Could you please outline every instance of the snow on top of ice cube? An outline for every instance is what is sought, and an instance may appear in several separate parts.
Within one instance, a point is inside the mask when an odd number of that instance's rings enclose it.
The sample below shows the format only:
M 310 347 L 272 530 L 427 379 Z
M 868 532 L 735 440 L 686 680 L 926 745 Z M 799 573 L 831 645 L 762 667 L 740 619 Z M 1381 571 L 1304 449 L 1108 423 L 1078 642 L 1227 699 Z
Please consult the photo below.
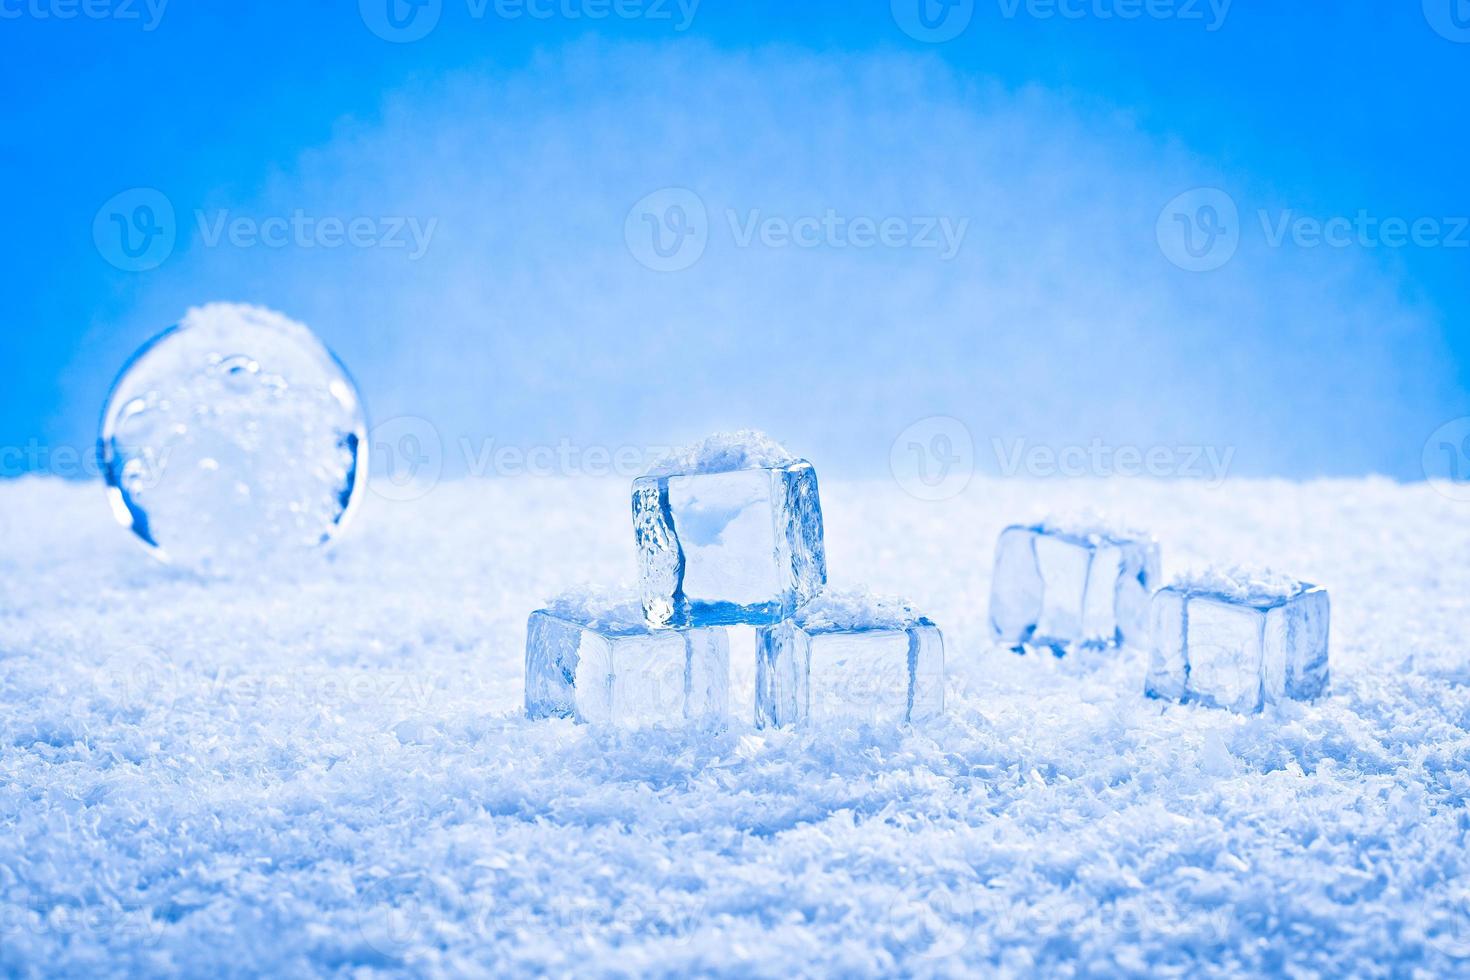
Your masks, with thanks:
M 696 443 L 673 450 L 655 462 L 646 475 L 653 476 L 688 475 L 722 473 L 738 470 L 777 467 L 795 462 L 796 458 L 782 446 L 760 430 L 744 429 L 738 431 L 715 433 Z
M 544 611 L 554 616 L 598 630 L 613 631 L 641 631 L 647 629 L 639 597 L 629 588 L 580 585 L 564 591 L 544 604 Z
M 1117 519 L 1091 509 L 1075 512 L 1068 512 L 1050 515 L 1036 526 L 1043 532 L 1065 535 L 1074 538 L 1113 541 L 1147 541 L 1150 535 Z
M 1200 571 L 1190 571 L 1176 578 L 1172 586 L 1176 590 L 1213 595 L 1236 602 L 1258 605 L 1269 605 L 1289 599 L 1311 587 L 1306 583 L 1285 574 L 1275 572 L 1268 568 L 1246 566 L 1212 567 Z
M 911 602 L 900 597 L 881 595 L 862 589 L 826 591 L 799 610 L 795 617 L 797 624 L 808 631 L 907 629 L 924 621 Z

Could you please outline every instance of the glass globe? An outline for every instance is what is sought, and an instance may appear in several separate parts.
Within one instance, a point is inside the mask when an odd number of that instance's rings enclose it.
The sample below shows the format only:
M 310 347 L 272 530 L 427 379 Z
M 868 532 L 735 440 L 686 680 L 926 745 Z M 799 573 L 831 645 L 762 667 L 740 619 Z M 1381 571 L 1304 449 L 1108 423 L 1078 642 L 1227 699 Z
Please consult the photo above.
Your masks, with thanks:
M 355 511 L 367 474 L 365 413 L 357 389 L 340 362 L 307 327 L 265 308 L 218 302 L 190 310 L 180 323 L 150 340 L 128 361 L 112 388 L 104 410 L 99 443 L 101 466 L 115 514 L 160 560 L 205 573 L 231 573 L 294 558 L 326 544 L 344 528 Z

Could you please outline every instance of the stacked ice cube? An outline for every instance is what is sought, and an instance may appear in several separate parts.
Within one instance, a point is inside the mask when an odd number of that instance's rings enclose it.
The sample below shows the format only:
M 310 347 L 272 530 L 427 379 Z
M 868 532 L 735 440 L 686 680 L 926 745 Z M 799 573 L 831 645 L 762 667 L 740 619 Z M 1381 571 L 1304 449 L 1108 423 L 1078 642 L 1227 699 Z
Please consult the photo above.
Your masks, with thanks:
M 727 639 L 722 629 L 656 631 L 646 627 L 636 597 L 588 591 L 565 594 L 531 615 L 528 623 L 525 674 L 526 711 L 530 718 L 567 717 L 586 723 L 617 723 L 634 727 L 658 721 L 710 722 L 724 717 L 728 706 L 729 656 Z
M 901 600 L 848 592 L 824 594 L 789 619 L 757 630 L 756 695 L 757 725 L 784 726 L 810 721 L 846 719 L 878 723 L 923 720 L 944 711 L 944 641 L 938 627 Z
M 528 624 L 526 658 L 526 711 L 532 718 L 558 716 L 628 726 L 712 721 L 726 715 L 729 689 L 729 646 L 725 627 L 743 625 L 757 628 L 756 724 L 766 726 L 839 718 L 880 723 L 923 719 L 943 709 L 943 639 L 937 628 L 905 603 L 854 592 L 820 599 L 827 579 L 821 507 L 814 468 L 758 432 L 720 434 L 664 458 L 632 486 L 632 507 L 641 594 L 637 597 L 569 595 L 532 614 Z

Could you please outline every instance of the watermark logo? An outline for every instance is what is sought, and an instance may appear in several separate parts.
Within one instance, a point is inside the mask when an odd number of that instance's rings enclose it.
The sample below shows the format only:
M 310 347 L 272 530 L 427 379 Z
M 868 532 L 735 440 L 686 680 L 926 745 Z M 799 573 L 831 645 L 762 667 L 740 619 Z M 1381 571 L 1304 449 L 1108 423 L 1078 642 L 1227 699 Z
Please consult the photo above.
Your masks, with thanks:
M 68 21 L 81 17 L 94 21 L 111 20 L 122 22 L 139 22 L 144 32 L 153 32 L 162 21 L 169 0 L 0 0 L 0 20 L 14 20 L 23 19 Z
M 1178 195 L 1166 204 L 1156 222 L 1156 238 L 1162 254 L 1177 267 L 1192 272 L 1207 272 L 1221 268 L 1233 258 L 1239 246 L 1240 236 L 1239 212 L 1235 201 L 1229 194 L 1217 188 L 1197 188 Z
M 145 645 L 134 645 L 109 656 L 93 673 L 93 687 L 98 696 L 120 710 L 131 712 L 168 711 L 172 708 L 188 684 L 167 654 L 156 648 Z
M 368 946 L 387 956 L 396 958 L 427 942 L 437 925 L 453 908 L 446 890 L 430 875 L 420 872 L 406 872 L 379 879 L 367 887 L 362 893 L 358 911 L 358 928 Z
M 443 0 L 359 0 L 359 9 L 362 20 L 371 32 L 386 41 L 393 43 L 409 43 L 424 39 L 437 25 L 442 13 Z
M 1445 423 L 1435 430 L 1425 442 L 1421 456 L 1422 471 L 1430 485 L 1443 496 L 1456 501 L 1470 502 L 1470 417 L 1462 417 Z
M 228 209 L 192 211 L 195 226 L 201 247 L 332 249 L 344 248 L 402 251 L 411 262 L 427 253 L 438 226 L 438 218 L 421 219 L 415 216 L 339 215 L 315 215 L 299 208 L 283 214 L 260 217 L 235 214 Z M 105 260 L 123 271 L 140 272 L 158 267 L 173 253 L 177 243 L 179 227 L 174 205 L 166 195 L 152 188 L 132 188 L 111 198 L 96 213 L 93 224 L 94 243 Z
M 704 201 L 694 192 L 685 188 L 665 188 L 647 195 L 635 204 L 625 219 L 624 234 L 626 244 L 633 257 L 642 265 L 656 272 L 674 272 L 689 268 L 703 256 L 709 237 L 709 220 Z
M 1453 43 L 1470 44 L 1470 0 L 1423 0 L 1423 10 L 1426 20 L 1436 33 Z
M 625 219 L 624 234 L 629 251 L 640 264 L 659 272 L 679 271 L 693 265 L 703 255 L 712 234 L 723 227 L 733 248 L 863 250 L 878 248 L 934 252 L 940 261 L 950 261 L 959 253 L 969 228 L 970 218 L 929 215 L 847 215 L 830 208 L 807 214 L 769 214 L 758 208 L 724 208 L 722 222 L 712 222 L 704 200 L 686 188 L 666 188 L 640 199 Z
M 401 416 L 386 421 L 372 428 L 369 443 L 373 472 L 370 487 L 379 496 L 394 502 L 406 502 L 422 498 L 436 486 L 442 474 L 444 449 L 442 440 L 436 426 L 424 419 L 411 416 Z
M 167 196 L 154 188 L 131 188 L 112 197 L 98 209 L 93 221 L 93 241 L 100 255 L 113 266 L 123 271 L 140 272 L 157 268 L 173 253 L 177 237 L 177 227 L 174 207 Z
M 925 43 L 941 43 L 952 40 L 965 31 L 972 20 L 975 5 L 974 0 L 891 0 L 891 12 L 894 20 L 901 30 L 916 40 Z
M 1265 248 L 1399 249 L 1414 248 L 1470 249 L 1470 216 L 1380 216 L 1360 208 L 1355 214 L 1318 217 L 1287 208 L 1276 210 L 1256 209 L 1255 216 Z M 1155 231 L 1161 253 L 1177 267 L 1194 272 L 1212 272 L 1229 262 L 1238 249 L 1244 229 L 1237 204 L 1231 196 L 1217 188 L 1198 188 L 1175 197 L 1161 211 Z
M 950 416 L 933 416 L 917 421 L 902 431 L 893 442 L 890 451 L 890 470 L 898 485 L 916 499 L 939 502 L 957 496 L 967 488 L 973 476 L 975 461 L 973 437 L 964 423 Z
M 995 908 L 982 917 L 978 897 L 984 890 L 978 883 L 954 881 L 944 876 L 929 874 L 908 889 L 890 906 L 887 916 L 888 926 L 904 955 L 909 958 L 933 960 L 946 958 L 962 952 L 972 940 L 978 923 L 983 920 L 994 923 L 1002 910 Z
M 1453 897 L 1448 905 L 1421 903 L 1421 928 L 1428 946 L 1453 959 L 1460 960 L 1470 959 L 1470 897 L 1462 894 Z
M 470 478 L 549 479 L 553 478 L 630 479 L 643 475 L 654 461 L 668 454 L 672 447 L 661 445 L 578 444 L 565 437 L 554 443 L 525 445 L 503 442 L 494 436 L 446 436 L 429 420 L 414 416 L 399 416 L 374 426 L 368 439 L 372 464 L 370 487 L 378 497 L 394 502 L 410 502 L 427 496 L 440 483 L 447 467 Z

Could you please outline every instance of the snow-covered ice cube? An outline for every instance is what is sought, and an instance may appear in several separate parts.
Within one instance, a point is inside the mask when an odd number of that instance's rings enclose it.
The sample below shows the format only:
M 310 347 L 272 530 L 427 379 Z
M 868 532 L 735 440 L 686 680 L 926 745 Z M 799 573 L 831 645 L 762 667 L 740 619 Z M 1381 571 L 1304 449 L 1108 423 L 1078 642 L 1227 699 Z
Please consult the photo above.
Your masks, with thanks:
M 942 632 L 905 602 L 857 593 L 823 595 L 788 620 L 757 630 L 756 724 L 761 727 L 784 726 L 810 721 L 839 720 L 879 723 L 918 721 L 940 714 L 944 707 L 944 650 Z
M 1154 595 L 1151 607 L 1152 649 L 1145 690 L 1150 697 L 1203 704 L 1249 713 L 1282 699 L 1312 699 L 1323 693 L 1328 681 L 1329 598 L 1325 589 L 1278 574 L 1233 569 L 1182 578 Z
M 570 717 L 582 722 L 637 727 L 714 721 L 727 715 L 729 691 L 728 639 L 722 629 L 650 630 L 643 621 L 640 606 L 635 598 L 610 599 L 585 593 L 564 596 L 532 614 L 528 620 L 525 665 L 525 704 L 529 718 Z
M 1159 547 L 1148 535 L 1095 522 L 1067 523 L 1048 521 L 1036 525 L 1007 527 L 997 542 L 990 603 L 990 623 L 994 638 L 1017 647 L 1048 647 L 1060 655 L 1073 646 L 1110 647 L 1145 641 L 1150 597 L 1160 576 Z
M 721 434 L 666 458 L 633 484 L 632 502 L 644 613 L 650 625 L 682 627 L 776 623 L 818 594 L 827 581 L 821 510 L 815 469 L 757 432 Z

